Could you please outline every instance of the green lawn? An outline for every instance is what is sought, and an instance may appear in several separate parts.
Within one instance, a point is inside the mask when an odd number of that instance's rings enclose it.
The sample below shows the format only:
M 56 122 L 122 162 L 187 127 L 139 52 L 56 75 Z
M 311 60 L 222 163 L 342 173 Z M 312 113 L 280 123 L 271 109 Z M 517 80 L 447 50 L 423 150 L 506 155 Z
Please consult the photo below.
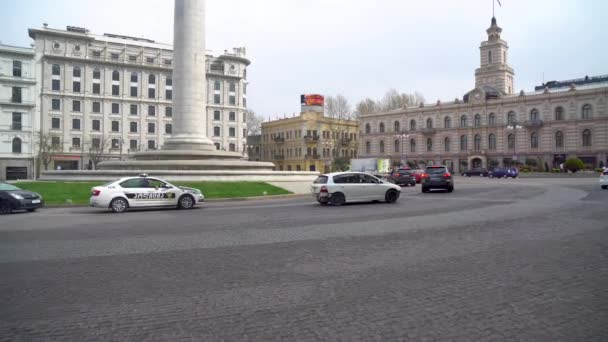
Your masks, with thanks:
M 88 203 L 91 188 L 102 184 L 105 182 L 18 182 L 15 185 L 25 190 L 33 191 L 42 195 L 46 204 L 84 204 Z M 287 190 L 262 182 L 174 182 L 171 184 L 196 188 L 202 190 L 206 199 L 221 198 L 232 198 L 247 197 L 264 196 L 264 192 L 268 195 L 276 195 L 291 194 Z

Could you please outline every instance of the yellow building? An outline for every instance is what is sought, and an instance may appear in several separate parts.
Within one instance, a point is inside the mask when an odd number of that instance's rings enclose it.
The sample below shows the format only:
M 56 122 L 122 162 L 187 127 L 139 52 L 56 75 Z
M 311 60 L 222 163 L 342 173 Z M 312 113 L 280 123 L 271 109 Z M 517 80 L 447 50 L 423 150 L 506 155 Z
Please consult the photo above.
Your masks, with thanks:
M 297 116 L 262 123 L 261 157 L 263 161 L 272 161 L 275 165 L 275 170 L 292 171 L 317 171 L 325 173 L 333 171 L 336 167 L 336 160 L 342 161 L 346 159 L 356 158 L 357 148 L 357 135 L 359 128 L 358 121 L 332 119 L 323 115 L 322 107 L 315 109 L 303 106 L 303 112 Z

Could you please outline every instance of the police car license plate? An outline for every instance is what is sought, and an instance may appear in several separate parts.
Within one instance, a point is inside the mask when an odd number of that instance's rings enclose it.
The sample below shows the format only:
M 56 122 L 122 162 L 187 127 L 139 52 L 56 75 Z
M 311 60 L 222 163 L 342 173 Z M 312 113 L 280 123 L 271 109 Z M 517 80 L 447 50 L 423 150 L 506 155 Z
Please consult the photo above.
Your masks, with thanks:
M 33 199 L 31 203 L 36 204 L 40 203 L 40 200 L 39 199 L 35 199 L 34 201 Z

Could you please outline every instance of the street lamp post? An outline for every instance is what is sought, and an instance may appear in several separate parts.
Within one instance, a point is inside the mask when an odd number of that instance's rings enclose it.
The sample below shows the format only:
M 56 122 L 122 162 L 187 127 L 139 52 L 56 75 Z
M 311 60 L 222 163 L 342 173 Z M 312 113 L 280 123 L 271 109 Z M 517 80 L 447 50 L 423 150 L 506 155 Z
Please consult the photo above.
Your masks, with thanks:
M 515 121 L 513 121 L 507 124 L 507 129 L 512 130 L 513 130 L 514 139 L 513 144 L 513 158 L 511 158 L 515 161 L 517 161 L 517 154 L 516 150 L 517 134 L 516 136 L 517 129 L 519 129 L 524 128 Z
M 407 166 L 407 164 L 405 160 L 405 148 L 404 143 L 405 139 L 409 138 L 409 135 L 404 132 L 395 136 L 400 140 L 401 150 L 401 162 L 402 166 Z

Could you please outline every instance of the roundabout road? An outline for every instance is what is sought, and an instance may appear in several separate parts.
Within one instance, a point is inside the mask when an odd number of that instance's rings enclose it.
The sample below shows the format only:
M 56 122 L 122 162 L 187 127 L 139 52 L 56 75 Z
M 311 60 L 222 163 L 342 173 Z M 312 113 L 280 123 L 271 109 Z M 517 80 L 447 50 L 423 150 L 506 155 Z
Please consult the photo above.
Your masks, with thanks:
M 33 214 L 15 214 L 0 218 L 0 340 L 331 340 L 360 341 L 417 340 L 508 340 L 608 340 L 608 191 L 601 191 L 595 179 L 487 179 L 457 177 L 455 192 L 422 194 L 419 187 L 405 188 L 398 204 L 358 204 L 323 208 L 310 198 L 213 203 L 196 210 L 133 211 L 118 215 L 88 208 L 43 209 Z

